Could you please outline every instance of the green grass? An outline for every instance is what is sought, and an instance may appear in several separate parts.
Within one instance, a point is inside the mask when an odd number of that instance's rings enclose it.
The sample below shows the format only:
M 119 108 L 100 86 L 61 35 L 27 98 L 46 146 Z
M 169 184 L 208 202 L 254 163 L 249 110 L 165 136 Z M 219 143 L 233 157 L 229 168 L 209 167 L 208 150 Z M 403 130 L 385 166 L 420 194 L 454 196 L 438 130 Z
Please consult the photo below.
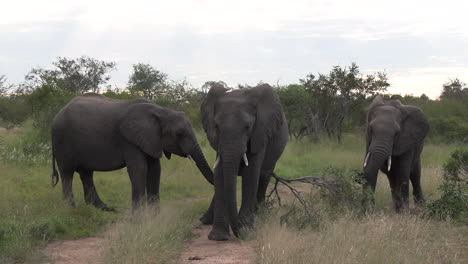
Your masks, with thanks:
M 109 223 L 118 222 L 125 218 L 125 213 L 131 205 L 131 185 L 126 169 L 109 172 L 96 172 L 94 176 L 96 187 L 103 201 L 117 209 L 119 213 L 103 212 L 85 204 L 83 196 L 82 186 L 79 175 L 75 173 L 73 185 L 74 195 L 77 207 L 73 208 L 61 200 L 61 182 L 55 188 L 51 188 L 51 171 L 50 158 L 45 157 L 34 162 L 22 159 L 19 161 L 12 159 L 0 161 L 0 263 L 40 258 L 40 254 L 35 248 L 46 245 L 48 241 L 55 239 L 67 239 L 91 236 L 104 231 Z M 173 155 L 171 160 L 162 159 L 161 193 L 161 202 L 163 206 L 167 201 L 192 199 L 205 200 L 207 204 L 213 193 L 213 188 L 207 182 L 193 163 L 185 159 Z M 33 142 L 35 138 L 27 131 L 31 128 L 27 125 L 25 129 L 14 134 L 0 135 L 0 146 L 8 146 L 3 151 L 8 153 L 8 148 L 17 145 L 21 145 L 24 141 Z M 214 153 L 207 150 L 206 153 L 213 158 L 209 161 L 214 162 Z M 203 142 L 203 146 L 207 146 L 207 142 Z
M 193 222 L 201 215 L 213 193 L 213 189 L 190 161 L 173 155 L 171 160 L 162 159 L 161 196 L 161 213 L 156 214 L 150 210 L 144 210 L 139 217 L 129 217 L 127 212 L 131 204 L 131 188 L 129 179 L 125 169 L 112 172 L 97 172 L 94 177 L 97 189 L 103 201 L 117 209 L 119 213 L 107 213 L 84 204 L 81 182 L 76 174 L 73 186 L 77 208 L 71 208 L 61 200 L 61 184 L 51 189 L 51 171 L 50 160 L 44 155 L 44 160 L 35 162 L 7 160 L 0 161 L 0 262 L 22 261 L 40 258 L 40 253 L 36 249 L 46 245 L 49 240 L 84 237 L 94 235 L 104 231 L 113 222 L 118 227 L 109 234 L 110 247 L 103 260 L 108 263 L 153 263 L 158 259 L 159 263 L 168 263 L 183 247 L 183 242 L 189 238 Z M 356 135 L 346 135 L 342 145 L 325 139 L 317 143 L 306 140 L 289 142 L 281 159 L 277 165 L 277 173 L 281 176 L 290 178 L 311 175 L 319 175 L 329 166 L 361 169 L 364 156 L 364 138 Z M 279 226 L 280 236 L 283 229 L 290 233 L 283 235 L 309 243 L 300 249 L 292 248 L 286 255 L 303 250 L 309 251 L 320 245 L 309 242 L 318 239 L 327 239 L 324 232 L 336 232 L 336 237 L 347 228 L 362 230 L 364 236 L 367 225 L 371 226 L 394 219 L 390 191 L 385 175 L 379 175 L 376 196 L 377 216 L 365 221 L 362 226 L 355 220 L 348 218 L 335 219 L 321 231 L 307 231 L 297 232 L 287 227 Z M 427 199 L 435 199 L 440 195 L 437 188 L 441 182 L 441 166 L 456 146 L 452 145 L 431 145 L 427 144 L 423 153 L 423 168 L 422 185 Z M 9 147 L 36 140 L 30 124 L 24 130 L 10 134 L 0 134 L 0 152 L 5 150 L 5 146 Z M 429 234 L 437 235 L 444 234 L 446 240 L 457 245 L 459 231 L 449 223 L 444 224 L 430 223 L 431 228 L 441 230 Z M 261 247 L 266 247 L 273 240 L 282 238 L 268 237 L 266 232 L 276 236 L 275 230 L 270 230 L 264 225 L 260 224 L 256 239 Z M 215 154 L 203 134 L 199 134 L 199 140 L 209 163 L 213 165 Z M 411 222 L 411 227 L 424 231 L 429 227 L 418 219 L 397 221 Z M 415 245 L 405 242 L 401 236 L 392 236 L 394 240 L 408 247 Z M 427 244 L 431 241 L 429 236 L 422 235 L 415 238 Z M 275 227 L 277 218 L 272 216 L 267 225 Z M 358 262 L 368 260 L 364 258 L 352 258 Z M 369 238 L 366 243 L 378 243 Z M 133 245 L 152 245 L 145 247 L 138 247 Z M 393 247 L 383 248 L 392 252 Z M 428 250 L 425 246 L 417 250 Z M 442 250 L 438 257 L 446 254 Z M 303 256 L 310 256 L 304 253 L 299 253 Z M 399 224 L 392 222 L 390 226 Z M 276 263 L 266 261 L 261 263 Z

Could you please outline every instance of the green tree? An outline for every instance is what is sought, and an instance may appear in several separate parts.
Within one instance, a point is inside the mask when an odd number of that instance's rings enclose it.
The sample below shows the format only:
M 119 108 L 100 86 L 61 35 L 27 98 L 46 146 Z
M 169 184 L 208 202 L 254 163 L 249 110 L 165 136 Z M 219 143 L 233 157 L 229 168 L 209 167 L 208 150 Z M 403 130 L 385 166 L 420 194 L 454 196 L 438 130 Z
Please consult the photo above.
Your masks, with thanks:
M 219 80 L 220 81 L 207 81 L 202 85 L 201 89 L 202 93 L 207 94 L 212 87 L 217 86 L 221 86 L 225 88 L 228 88 L 227 84 L 223 81 Z
M 357 64 L 353 63 L 348 67 L 334 66 L 328 75 L 319 74 L 318 77 L 312 74 L 307 75 L 305 79 L 300 80 L 301 83 L 313 98 L 312 104 L 312 108 L 317 116 L 320 123 L 330 137 L 335 137 L 341 143 L 345 119 L 351 117 L 352 113 L 360 108 L 365 100 L 366 96 L 371 96 L 377 93 L 385 91 L 389 85 L 388 78 L 384 72 L 380 72 L 365 75 L 361 73 Z
M 466 83 L 457 78 L 455 78 L 444 84 L 443 85 L 443 89 L 441 94 L 440 97 L 441 100 L 455 100 L 464 102 L 468 103 L 468 87 Z
M 30 92 L 40 87 L 49 86 L 55 89 L 63 90 L 74 93 L 95 92 L 99 92 L 101 86 L 105 84 L 109 81 L 110 77 L 109 73 L 115 69 L 115 62 L 107 62 L 84 56 L 74 59 L 59 56 L 57 61 L 52 63 L 54 69 L 34 68 L 25 76 L 25 90 Z
M 314 122 L 314 116 L 310 115 L 311 111 L 311 98 L 309 93 L 305 89 L 303 85 L 296 84 L 292 84 L 287 86 L 277 88 L 277 92 L 281 102 L 288 122 L 289 133 L 291 137 L 298 138 L 315 133 L 320 129 L 316 129 L 317 122 Z
M 12 85 L 8 85 L 6 82 L 7 80 L 5 76 L 6 75 L 0 75 L 0 97 L 2 97 L 6 96 L 8 92 L 12 87 Z
M 148 64 L 139 63 L 133 65 L 133 73 L 129 76 L 128 87 L 129 91 L 145 97 L 151 100 L 164 93 L 168 86 L 168 78 L 167 74 L 158 70 L 152 66 Z

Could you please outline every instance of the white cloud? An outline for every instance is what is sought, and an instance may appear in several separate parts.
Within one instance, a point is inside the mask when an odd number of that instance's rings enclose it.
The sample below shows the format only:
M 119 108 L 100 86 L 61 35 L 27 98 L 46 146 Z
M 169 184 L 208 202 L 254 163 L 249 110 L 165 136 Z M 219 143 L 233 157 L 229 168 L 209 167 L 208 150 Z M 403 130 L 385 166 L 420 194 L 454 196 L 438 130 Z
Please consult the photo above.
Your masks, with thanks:
M 363 68 L 386 69 L 395 90 L 404 94 L 417 89 L 433 97 L 438 96 L 441 84 L 454 75 L 466 79 L 468 32 L 467 1 L 397 0 L 388 1 L 368 0 L 315 1 L 249 0 L 230 1 L 210 0 L 193 0 L 151 1 L 85 0 L 79 1 L 51 0 L 35 1 L 15 0 L 2 3 L 0 18 L 0 74 L 6 74 L 10 80 L 17 82 L 33 67 L 49 65 L 58 55 L 71 57 L 84 55 L 118 62 L 118 70 L 111 81 L 120 85 L 125 84 L 133 63 L 141 62 L 150 63 L 178 79 L 187 76 L 196 86 L 207 80 L 224 80 L 232 84 L 249 82 L 254 83 L 260 80 L 275 83 L 279 78 L 282 83 L 295 82 L 310 72 L 328 72 L 334 64 L 345 66 L 354 61 Z M 428 73 L 429 68 L 438 72 Z

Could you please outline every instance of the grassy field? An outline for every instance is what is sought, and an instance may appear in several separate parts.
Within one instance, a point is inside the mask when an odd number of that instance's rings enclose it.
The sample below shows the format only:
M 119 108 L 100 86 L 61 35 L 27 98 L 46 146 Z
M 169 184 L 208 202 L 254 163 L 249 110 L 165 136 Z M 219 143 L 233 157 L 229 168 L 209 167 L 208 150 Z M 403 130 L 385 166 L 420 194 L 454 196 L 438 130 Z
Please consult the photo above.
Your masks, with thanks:
M 61 185 L 51 189 L 51 167 L 46 155 L 33 161 L 29 158 L 18 161 L 6 158 L 15 146 L 22 144 L 20 139 L 27 138 L 27 130 L 0 134 L 0 150 L 4 153 L 0 162 L 0 262 L 25 261 L 40 261 L 45 259 L 36 249 L 44 246 L 51 240 L 84 237 L 100 233 L 112 225 L 111 231 L 106 236 L 111 243 L 105 253 L 103 263 L 171 263 L 183 247 L 185 241 L 190 238 L 192 225 L 207 206 L 214 191 L 190 161 L 175 156 L 169 161 L 163 158 L 161 190 L 161 209 L 144 208 L 138 217 L 130 217 L 128 211 L 130 204 L 130 182 L 125 170 L 95 174 L 96 185 L 103 201 L 117 209 L 118 213 L 102 212 L 84 204 L 82 189 L 79 177 L 75 176 L 73 188 L 77 207 L 72 209 L 61 200 Z M 280 213 L 272 213 L 260 221 L 256 232 L 252 237 L 259 249 L 258 263 L 312 263 L 344 263 L 462 263 L 468 261 L 468 227 L 445 222 L 427 221 L 414 214 L 395 215 L 391 208 L 391 197 L 387 179 L 384 175 L 380 175 L 376 195 L 376 213 L 362 218 L 357 218 L 351 213 L 343 213 L 338 217 L 323 220 L 318 228 L 299 230 L 293 226 L 279 224 Z M 284 177 L 296 177 L 310 175 L 320 175 L 324 169 L 330 166 L 361 169 L 364 152 L 363 137 L 347 134 L 342 145 L 326 140 L 316 143 L 305 140 L 289 143 L 282 158 L 277 167 L 277 173 Z M 423 155 L 423 189 L 427 199 L 435 199 L 440 195 L 437 190 L 442 178 L 441 166 L 456 147 L 451 145 L 426 145 Z M 214 153 L 201 133 L 200 142 L 209 162 L 214 162 Z

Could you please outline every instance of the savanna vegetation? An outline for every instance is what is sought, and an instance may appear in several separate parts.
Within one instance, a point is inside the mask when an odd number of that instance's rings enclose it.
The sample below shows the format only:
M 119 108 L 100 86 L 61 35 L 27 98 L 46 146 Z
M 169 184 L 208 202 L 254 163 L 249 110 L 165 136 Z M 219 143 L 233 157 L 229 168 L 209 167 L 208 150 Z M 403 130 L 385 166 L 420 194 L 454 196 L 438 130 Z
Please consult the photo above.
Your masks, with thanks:
M 272 196 L 269 207 L 260 214 L 256 230 L 247 237 L 258 249 L 258 263 L 365 263 L 466 263 L 468 259 L 468 146 L 468 87 L 457 78 L 441 85 L 441 96 L 435 100 L 424 96 L 384 94 L 391 82 L 383 72 L 363 75 L 355 63 L 347 67 L 336 66 L 327 74 L 309 74 L 297 83 L 276 87 L 288 119 L 290 131 L 290 141 L 277 167 L 277 174 L 288 179 L 310 175 L 336 176 L 335 193 L 309 185 L 297 186 L 307 203 L 310 214 L 286 192 L 282 192 L 283 206 L 279 207 Z M 185 80 L 171 80 L 168 75 L 147 64 L 135 64 L 126 87 L 110 87 L 110 73 L 116 66 L 114 62 L 106 62 L 87 57 L 74 58 L 58 58 L 49 68 L 34 68 L 27 74 L 23 83 L 10 84 L 5 76 L 0 75 L 0 138 L 0 262 L 44 261 L 46 257 L 38 250 L 52 240 L 84 237 L 103 233 L 109 244 L 101 262 L 108 263 L 172 263 L 191 235 L 191 229 L 208 205 L 214 191 L 192 163 L 177 157 L 162 162 L 161 208 L 144 208 L 136 216 L 130 214 L 130 185 L 126 170 L 95 174 L 95 182 L 103 199 L 117 209 L 117 213 L 100 211 L 84 203 L 80 180 L 75 177 L 74 188 L 77 207 L 71 208 L 61 200 L 61 188 L 51 188 L 50 122 L 57 111 L 73 97 L 84 92 L 98 92 L 113 98 L 127 99 L 146 97 L 161 105 L 186 112 L 196 129 L 199 142 L 208 160 L 214 162 L 215 154 L 209 145 L 200 123 L 200 105 L 206 93 L 213 84 L 227 85 L 221 81 L 209 81 L 197 89 Z M 423 154 L 422 186 L 428 203 L 425 208 L 414 208 L 403 214 L 395 214 L 392 209 L 391 194 L 385 175 L 379 175 L 375 211 L 363 214 L 361 207 L 363 193 L 358 179 L 363 160 L 366 108 L 375 93 L 383 93 L 386 99 L 400 99 L 402 103 L 420 106 L 429 118 L 431 127 Z

